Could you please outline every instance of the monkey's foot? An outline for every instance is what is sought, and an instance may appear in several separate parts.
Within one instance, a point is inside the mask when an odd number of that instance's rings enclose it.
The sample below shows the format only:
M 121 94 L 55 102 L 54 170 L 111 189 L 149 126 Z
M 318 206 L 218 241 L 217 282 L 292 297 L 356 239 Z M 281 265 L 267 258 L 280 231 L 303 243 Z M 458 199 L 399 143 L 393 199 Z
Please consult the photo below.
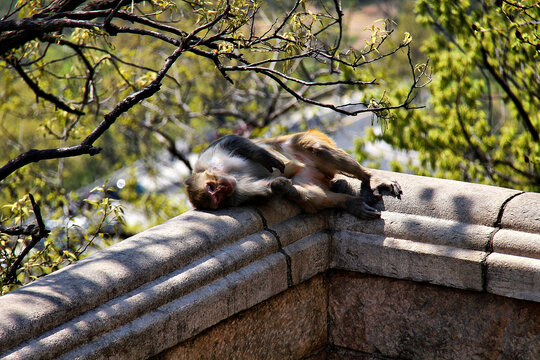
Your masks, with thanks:
M 270 186 L 273 194 L 280 195 L 285 193 L 289 191 L 289 190 L 292 186 L 292 184 L 291 180 L 284 177 L 278 177 L 271 181 Z
M 381 217 L 381 212 L 369 205 L 360 198 L 353 198 L 346 201 L 345 206 L 346 211 L 360 219 L 377 219 Z
M 370 186 L 373 190 L 373 194 L 377 197 L 382 197 L 381 190 L 386 190 L 390 192 L 394 196 L 400 198 L 403 193 L 402 189 L 397 180 L 374 177 L 370 178 Z

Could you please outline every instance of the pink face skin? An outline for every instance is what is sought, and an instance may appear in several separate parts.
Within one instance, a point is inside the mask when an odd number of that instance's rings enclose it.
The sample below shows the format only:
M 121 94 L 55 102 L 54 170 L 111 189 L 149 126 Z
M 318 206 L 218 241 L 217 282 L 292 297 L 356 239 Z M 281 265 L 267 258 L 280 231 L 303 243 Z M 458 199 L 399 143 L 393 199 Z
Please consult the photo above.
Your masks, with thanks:
M 234 178 L 222 176 L 218 180 L 217 182 L 207 182 L 205 185 L 205 189 L 207 193 L 211 196 L 212 202 L 212 209 L 217 209 L 219 205 L 223 200 L 224 198 L 232 193 L 236 185 L 236 182 Z

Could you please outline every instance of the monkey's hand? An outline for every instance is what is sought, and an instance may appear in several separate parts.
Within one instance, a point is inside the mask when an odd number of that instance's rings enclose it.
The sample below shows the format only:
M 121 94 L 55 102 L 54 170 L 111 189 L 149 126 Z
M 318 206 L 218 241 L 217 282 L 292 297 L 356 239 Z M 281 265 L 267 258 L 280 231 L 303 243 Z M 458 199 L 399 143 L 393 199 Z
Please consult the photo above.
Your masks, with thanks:
M 390 193 L 400 199 L 403 193 L 402 188 L 396 180 L 376 177 L 372 176 L 370 179 L 370 187 L 372 190 L 374 195 L 379 198 L 382 197 L 381 190 L 388 190 Z
M 381 217 L 381 212 L 366 203 L 362 198 L 358 197 L 354 197 L 346 201 L 345 206 L 346 211 L 360 219 L 377 219 Z
M 271 156 L 265 159 L 266 161 L 260 163 L 270 172 L 273 172 L 273 168 L 277 169 L 282 173 L 284 173 L 285 169 L 285 164 L 279 159 L 273 156 Z

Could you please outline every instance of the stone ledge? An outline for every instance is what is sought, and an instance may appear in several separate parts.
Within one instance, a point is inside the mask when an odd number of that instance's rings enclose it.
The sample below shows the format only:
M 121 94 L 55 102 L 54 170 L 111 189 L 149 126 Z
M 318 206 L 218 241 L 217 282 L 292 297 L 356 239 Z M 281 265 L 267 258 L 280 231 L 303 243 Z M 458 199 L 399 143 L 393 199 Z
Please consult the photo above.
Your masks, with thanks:
M 379 204 L 379 208 L 397 213 L 426 216 L 438 219 L 451 220 L 466 224 L 474 224 L 492 227 L 498 221 L 503 204 L 509 199 L 523 193 L 516 190 L 477 184 L 434 178 L 382 171 L 377 171 L 380 175 L 396 179 L 403 188 L 403 194 L 401 199 L 385 196 L 384 203 Z M 533 194 L 535 198 L 539 195 Z M 356 183 L 356 179 L 351 181 Z
M 231 317 L 206 330 L 200 334 L 156 356 L 153 360 L 239 359 L 299 359 L 324 347 L 327 342 L 327 331 L 326 327 L 327 319 L 327 295 L 326 282 L 323 275 L 318 275 L 294 287 L 294 291 L 285 291 L 264 302 Z
M 85 341 L 81 343 L 81 347 L 63 355 L 58 359 L 102 359 L 106 358 L 145 359 L 177 344 L 216 324 L 220 321 L 263 301 L 287 288 L 285 260 L 281 254 L 273 254 L 196 290 L 134 320 L 89 342 Z
M 302 239 L 288 246 L 284 249 L 285 253 L 291 257 L 291 265 L 292 285 L 297 285 L 309 279 L 319 273 L 325 272 L 329 267 L 329 257 L 331 237 L 328 232 L 319 232 Z
M 379 219 L 371 221 L 359 220 L 348 214 L 344 213 L 335 217 L 332 227 L 338 231 L 347 231 L 357 233 L 370 234 L 413 241 L 421 243 L 437 245 L 444 245 L 458 248 L 484 251 L 488 244 L 495 228 L 487 226 L 435 218 L 428 216 L 414 215 L 398 213 L 390 211 L 384 211 Z
M 540 302 L 540 208 L 526 207 L 540 202 L 540 195 L 493 187 L 383 172 L 397 179 L 405 190 L 401 200 L 385 196 L 379 207 L 383 211 L 381 220 L 361 221 L 345 213 L 329 211 L 314 215 L 300 214 L 297 208 L 288 203 L 276 200 L 257 208 L 243 208 L 217 212 L 191 211 L 0 298 L 0 357 L 8 359 L 87 358 L 108 358 L 115 357 L 146 358 L 178 343 L 233 315 L 332 268 L 492 293 L 508 297 Z
M 28 340 L 112 299 L 120 296 L 180 267 L 186 266 L 212 251 L 262 229 L 262 224 L 258 216 L 254 211 L 243 209 L 215 214 L 202 212 L 185 214 L 132 237 L 98 253 L 19 289 L 5 296 L 0 297 L 0 352 Z
M 377 235 L 357 233 L 341 230 L 334 233 L 334 245 L 332 263 L 332 268 L 396 278 L 405 279 L 464 289 L 469 289 L 481 291 L 483 288 L 482 263 L 486 256 L 484 252 L 453 247 L 443 245 L 429 244 Z
M 519 299 L 530 300 L 540 302 L 540 260 L 536 259 L 512 255 L 496 253 L 492 253 L 487 258 L 487 281 L 486 290 L 491 293 L 508 297 Z
M 504 212 L 500 222 L 502 228 L 508 228 L 520 231 L 538 234 L 540 234 L 540 197 L 538 193 L 522 193 L 510 199 L 504 207 Z
M 496 232 L 493 237 L 493 251 L 495 252 L 537 259 L 540 259 L 540 233 L 535 234 L 519 231 L 502 229 Z

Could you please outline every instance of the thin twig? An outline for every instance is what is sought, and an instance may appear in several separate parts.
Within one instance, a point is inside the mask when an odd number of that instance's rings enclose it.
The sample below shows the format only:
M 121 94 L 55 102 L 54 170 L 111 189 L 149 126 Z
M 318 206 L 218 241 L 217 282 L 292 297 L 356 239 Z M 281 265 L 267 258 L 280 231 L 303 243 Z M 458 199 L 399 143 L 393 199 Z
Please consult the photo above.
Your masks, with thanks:
M 46 92 L 40 88 L 38 84 L 31 79 L 26 73 L 18 62 L 12 60 L 11 64 L 18 74 L 31 89 L 38 98 L 42 98 L 54 104 L 58 108 L 67 112 L 77 115 L 83 115 L 84 113 L 77 109 L 73 109 L 59 99 L 55 96 Z
M 26 256 L 43 238 L 47 237 L 50 231 L 45 228 L 45 225 L 41 215 L 40 209 L 35 200 L 32 194 L 28 194 L 29 200 L 30 200 L 35 217 L 37 225 L 34 225 L 31 232 L 26 234 L 24 232 L 16 235 L 30 235 L 32 239 L 18 256 L 14 263 L 11 266 L 8 272 L 4 281 L 5 284 L 13 283 L 16 279 L 17 271 L 20 267 L 23 261 Z

